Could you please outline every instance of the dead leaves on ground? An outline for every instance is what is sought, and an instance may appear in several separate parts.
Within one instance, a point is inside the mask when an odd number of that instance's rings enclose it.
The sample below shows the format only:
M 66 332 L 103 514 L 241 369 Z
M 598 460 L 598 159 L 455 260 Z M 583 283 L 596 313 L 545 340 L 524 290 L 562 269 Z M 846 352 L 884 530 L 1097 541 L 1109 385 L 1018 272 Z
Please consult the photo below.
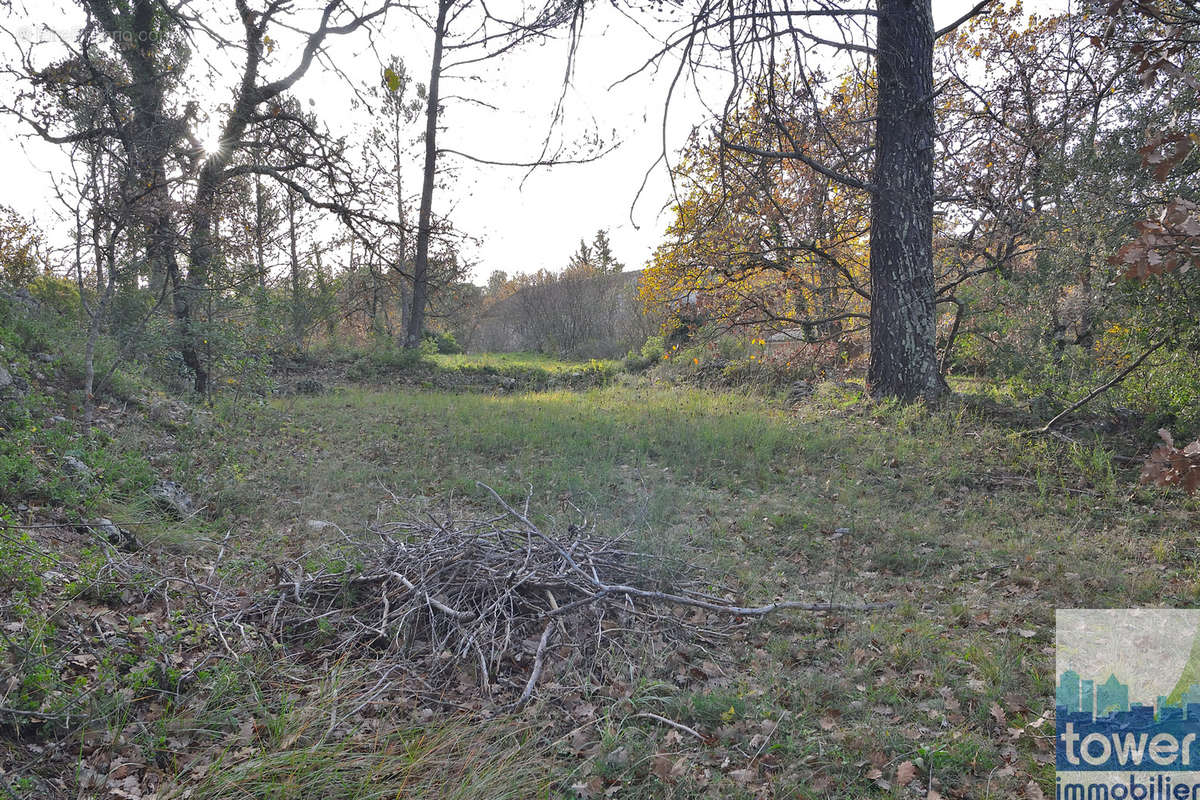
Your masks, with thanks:
M 1140 478 L 1142 484 L 1151 484 L 1162 487 L 1179 487 L 1189 494 L 1200 487 L 1200 439 L 1181 448 L 1176 447 L 1174 439 L 1166 428 L 1158 430 L 1162 442 L 1152 450 L 1143 467 Z

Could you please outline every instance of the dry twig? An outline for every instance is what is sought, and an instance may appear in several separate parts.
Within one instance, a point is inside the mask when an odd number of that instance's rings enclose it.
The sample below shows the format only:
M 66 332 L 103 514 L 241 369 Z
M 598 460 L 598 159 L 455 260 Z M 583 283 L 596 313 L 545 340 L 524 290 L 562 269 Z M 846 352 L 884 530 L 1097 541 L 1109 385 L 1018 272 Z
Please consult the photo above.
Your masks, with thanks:
M 513 706 L 528 704 L 544 674 L 573 662 L 596 670 L 602 655 L 624 631 L 634 630 L 673 642 L 712 637 L 741 618 L 757 618 L 780 610 L 831 611 L 868 611 L 887 604 L 845 605 L 789 599 L 755 607 L 732 604 L 701 589 L 706 585 L 695 568 L 629 549 L 624 537 L 609 537 L 572 525 L 555 536 L 539 528 L 527 514 L 509 505 L 490 487 L 480 484 L 506 513 L 489 519 L 417 519 L 372 527 L 379 541 L 365 544 L 344 536 L 320 568 L 298 564 L 276 569 L 276 584 L 271 592 L 225 616 L 226 621 L 256 620 L 277 640 L 328 655 L 354 646 L 405 659 L 435 683 L 451 685 L 467 670 L 486 692 L 497 686 L 520 690 Z M 696 610 L 687 621 L 679 610 L 685 606 Z

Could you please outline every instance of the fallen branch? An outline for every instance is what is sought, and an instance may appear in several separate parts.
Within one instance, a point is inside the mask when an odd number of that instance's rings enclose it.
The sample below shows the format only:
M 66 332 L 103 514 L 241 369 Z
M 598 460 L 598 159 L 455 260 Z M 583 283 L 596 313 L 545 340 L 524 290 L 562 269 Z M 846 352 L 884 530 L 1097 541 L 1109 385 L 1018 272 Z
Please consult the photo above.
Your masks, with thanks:
M 640 712 L 634 715 L 635 718 L 647 718 L 669 726 L 688 734 L 696 738 L 702 742 L 707 742 L 706 737 L 693 729 L 683 724 L 657 714 L 650 712 Z
M 535 657 L 534 664 L 524 690 L 520 697 L 514 705 L 512 710 L 518 710 L 524 706 L 532 696 L 537 683 L 540 679 L 545 663 L 544 658 L 547 647 L 555 626 L 552 622 L 547 624 L 541 635 Z
M 1134 361 L 1112 378 L 1094 389 L 1086 396 L 1052 418 L 1042 428 L 1026 432 L 1028 434 L 1050 434 L 1054 426 L 1069 415 L 1088 404 L 1095 398 L 1122 381 L 1142 364 L 1148 357 L 1166 344 L 1168 340 L 1164 339 L 1152 345 L 1146 350 Z
M 748 607 L 718 603 L 677 594 L 646 590 L 627 585 L 613 585 L 604 583 L 583 571 L 571 558 L 569 554 L 546 536 L 523 515 L 511 508 L 490 486 L 477 482 L 477 486 L 487 490 L 501 506 L 529 528 L 531 532 L 551 543 L 580 575 L 594 586 L 599 595 L 622 594 L 671 603 L 696 607 L 715 612 L 734 616 L 757 617 L 783 610 L 826 611 L 864 611 L 891 608 L 896 605 L 892 602 L 848 605 L 806 601 L 780 601 L 760 606 Z
M 600 658 L 635 632 L 639 639 L 670 647 L 724 637 L 732 624 L 782 611 L 863 612 L 893 607 L 892 603 L 846 604 L 790 599 L 754 606 L 727 602 L 711 593 L 711 581 L 692 565 L 630 549 L 624 536 L 607 536 L 573 525 L 552 534 L 530 520 L 527 500 L 522 511 L 505 502 L 490 486 L 479 484 L 506 513 L 485 519 L 423 518 L 372 527 L 376 539 L 368 544 L 343 534 L 321 557 L 276 567 L 274 589 L 248 603 L 230 603 L 222 622 L 238 626 L 244 619 L 261 624 L 267 637 L 316 657 L 342 657 L 350 647 L 400 660 L 441 688 L 462 684 L 463 671 L 473 672 L 484 693 L 507 689 L 515 695 L 511 707 L 518 710 L 530 702 L 544 676 L 579 667 L 592 675 L 610 661 Z M 685 619 L 681 607 L 697 610 Z

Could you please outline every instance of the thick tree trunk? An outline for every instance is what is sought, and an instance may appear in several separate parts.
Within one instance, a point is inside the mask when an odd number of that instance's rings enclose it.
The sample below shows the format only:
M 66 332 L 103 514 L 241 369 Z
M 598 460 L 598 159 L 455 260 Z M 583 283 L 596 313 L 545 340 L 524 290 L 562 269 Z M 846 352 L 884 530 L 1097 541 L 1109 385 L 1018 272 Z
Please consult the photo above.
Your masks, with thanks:
M 931 0 L 880 0 L 878 7 L 877 60 L 878 100 L 874 184 L 870 231 L 871 310 L 870 320 L 871 348 L 868 382 L 873 396 L 935 400 L 945 387 L 939 375 L 935 336 L 936 317 L 932 249 L 934 137 L 932 54 L 934 39 Z
M 191 211 L 191 226 L 189 248 L 189 268 L 185 277 L 180 276 L 174 281 L 173 303 L 180 336 L 180 349 L 183 360 L 194 375 L 194 389 L 198 394 L 207 395 L 209 377 L 207 368 L 199 352 L 203 339 L 196 327 L 195 313 L 200 307 L 200 301 L 207 286 L 215 254 L 215 244 L 213 230 L 213 211 L 216 194 L 223 170 L 220 156 L 211 156 L 200 172 Z
M 439 97 L 439 85 L 447 16 L 451 0 L 439 0 L 437 20 L 435 24 L 433 58 L 427 96 L 424 169 L 413 274 L 411 308 L 405 327 L 405 347 L 414 348 L 420 345 L 428 297 L 429 269 L 428 263 L 431 221 L 431 210 L 436 170 L 437 148 L 436 140 Z

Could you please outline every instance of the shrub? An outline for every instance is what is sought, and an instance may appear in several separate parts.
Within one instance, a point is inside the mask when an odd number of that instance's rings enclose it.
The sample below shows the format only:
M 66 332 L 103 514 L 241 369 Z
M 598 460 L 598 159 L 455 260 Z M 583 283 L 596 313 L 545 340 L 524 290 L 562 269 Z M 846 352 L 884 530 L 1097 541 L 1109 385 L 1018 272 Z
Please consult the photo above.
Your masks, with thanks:
M 438 354 L 458 354 L 463 352 L 462 346 L 461 348 L 452 332 L 444 332 L 435 335 L 434 340 Z
M 361 357 L 347 369 L 347 377 L 353 380 L 365 380 L 388 373 L 408 371 L 422 365 L 426 358 L 437 352 L 437 345 L 433 340 L 425 338 L 418 348 L 402 348 L 390 340 Z
M 623 366 L 627 371 L 635 373 L 641 372 L 653 366 L 663 358 L 664 350 L 664 337 L 661 335 L 649 336 L 638 351 L 630 350 L 624 359 Z
M 29 283 L 28 288 L 31 295 L 45 306 L 61 314 L 75 318 L 82 314 L 82 306 L 77 284 L 68 279 L 44 274 L 36 277 Z

